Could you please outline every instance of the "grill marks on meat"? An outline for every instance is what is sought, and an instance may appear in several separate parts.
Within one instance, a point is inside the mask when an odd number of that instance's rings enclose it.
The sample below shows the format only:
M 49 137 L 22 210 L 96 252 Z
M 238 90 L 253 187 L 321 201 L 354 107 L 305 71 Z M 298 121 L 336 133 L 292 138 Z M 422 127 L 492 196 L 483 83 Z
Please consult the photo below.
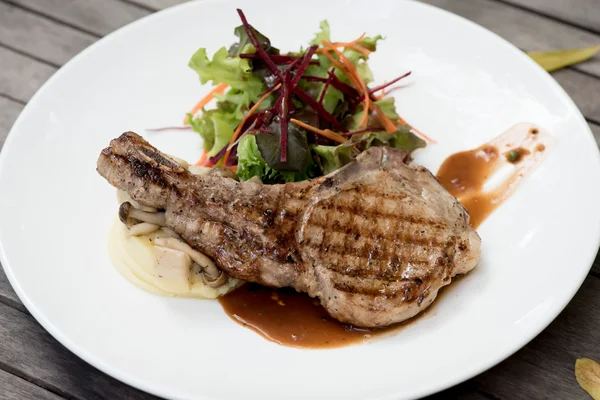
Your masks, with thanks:
M 380 327 L 410 318 L 431 304 L 440 288 L 450 283 L 452 276 L 472 270 L 479 258 L 480 239 L 468 223 L 468 215 L 462 206 L 438 184 L 429 171 L 408 161 L 408 153 L 388 148 L 371 148 L 359 156 L 357 160 L 328 176 L 311 181 L 278 185 L 263 185 L 213 176 L 194 176 L 134 133 L 129 132 L 116 139 L 102 152 L 98 161 L 98 171 L 113 185 L 128 192 L 131 197 L 142 204 L 166 210 L 167 225 L 178 233 L 193 247 L 209 256 L 232 277 L 276 287 L 290 286 L 319 298 L 328 312 L 340 321 L 364 327 Z

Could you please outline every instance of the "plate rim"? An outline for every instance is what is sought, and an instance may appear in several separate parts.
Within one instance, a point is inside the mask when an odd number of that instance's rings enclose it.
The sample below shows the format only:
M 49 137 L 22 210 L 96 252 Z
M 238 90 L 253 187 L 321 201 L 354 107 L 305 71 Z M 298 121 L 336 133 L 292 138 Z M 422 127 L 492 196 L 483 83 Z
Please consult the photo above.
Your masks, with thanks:
M 0 241 L 0 262 L 9 282 L 22 303 L 40 325 L 55 339 L 72 353 L 100 371 L 124 383 L 147 393 L 166 398 L 173 398 L 172 394 L 106 363 L 90 354 L 85 348 L 74 343 L 46 318 L 29 298 L 13 274 L 11 265 L 6 255 L 4 245 Z M 514 354 L 543 332 L 564 310 L 581 287 L 593 265 L 600 246 L 600 228 L 597 228 L 595 237 L 596 249 L 587 257 L 589 266 L 579 278 L 573 290 L 564 296 L 566 300 L 557 302 L 557 306 L 547 311 L 538 325 L 520 336 L 520 340 L 516 340 L 502 351 L 500 356 L 492 357 L 486 362 L 465 368 L 456 376 L 435 381 L 415 394 L 420 398 L 442 391 L 466 381 L 494 367 Z M 117 29 L 88 46 L 68 61 L 51 76 L 35 93 L 27 103 L 11 127 L 0 154 L 0 174 L 4 168 L 4 164 L 20 125 L 27 117 L 42 92 L 77 64 L 78 60 L 123 33 L 135 28 L 139 25 L 189 7 L 198 7 L 205 3 L 221 2 L 221 0 L 193 0 L 166 8 L 145 16 Z M 580 110 L 573 100 L 554 78 L 517 47 L 496 33 L 466 18 L 447 10 L 425 3 L 414 0 L 403 0 L 404 3 L 411 3 L 433 12 L 437 12 L 488 34 L 495 38 L 514 54 L 529 63 L 545 81 L 547 85 L 575 111 L 574 118 L 581 126 L 588 141 L 595 149 L 596 164 L 600 165 L 600 151 L 590 128 Z M 373 399 L 374 400 L 390 400 L 405 397 L 401 390 Z M 202 395 L 196 399 L 212 400 Z

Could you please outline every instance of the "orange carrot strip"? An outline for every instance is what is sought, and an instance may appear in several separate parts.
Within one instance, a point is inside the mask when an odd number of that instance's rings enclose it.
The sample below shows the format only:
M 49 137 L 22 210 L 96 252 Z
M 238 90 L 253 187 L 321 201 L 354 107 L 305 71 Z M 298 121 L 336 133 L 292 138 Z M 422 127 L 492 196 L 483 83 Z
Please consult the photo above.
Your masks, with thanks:
M 243 118 L 242 120 L 234 132 L 229 144 L 226 152 L 223 159 L 227 161 L 229 157 L 233 147 L 240 133 L 243 126 L 247 120 L 260 106 L 268 96 L 281 87 L 281 83 L 271 89 L 262 96 L 254 105 Z
M 359 123 L 359 126 L 366 127 L 368 120 L 368 115 L 371 108 L 371 103 L 369 90 L 364 82 L 360 77 L 353 63 L 349 62 L 341 52 L 337 49 L 331 45 L 331 43 L 326 40 L 321 41 L 328 47 L 328 50 L 333 50 L 337 54 L 339 59 L 344 65 L 348 73 L 349 79 L 352 75 L 351 81 L 352 79 L 359 90 L 364 96 L 364 113 Z M 396 130 L 389 131 L 386 123 L 382 120 L 384 126 L 389 133 L 393 132 Z
M 340 47 L 349 48 L 368 56 L 370 55 L 371 51 L 365 48 L 364 47 L 354 43 L 332 43 L 332 47 L 336 48 Z M 320 53 L 325 53 L 327 50 L 327 48 L 320 48 L 315 52 Z
M 398 123 L 410 126 L 412 130 L 420 136 L 429 143 L 434 144 L 438 142 L 426 135 L 422 132 L 416 128 L 407 123 L 403 118 L 399 116 L 398 119 Z
M 206 160 L 208 155 L 208 151 L 207 150 L 203 150 L 203 152 L 200 158 L 195 164 L 197 166 L 202 166 L 202 165 Z
M 346 138 L 328 129 L 322 130 L 305 123 L 296 119 L 292 118 L 291 117 L 290 121 L 301 127 L 337 142 L 342 143 L 346 142 L 347 140 Z
M 213 99 L 215 94 L 221 94 L 227 89 L 228 85 L 224 83 L 220 83 L 214 88 L 203 98 L 193 107 L 189 114 L 193 115 L 203 108 L 207 104 Z M 184 119 L 184 123 L 188 122 L 189 117 L 187 115 Z

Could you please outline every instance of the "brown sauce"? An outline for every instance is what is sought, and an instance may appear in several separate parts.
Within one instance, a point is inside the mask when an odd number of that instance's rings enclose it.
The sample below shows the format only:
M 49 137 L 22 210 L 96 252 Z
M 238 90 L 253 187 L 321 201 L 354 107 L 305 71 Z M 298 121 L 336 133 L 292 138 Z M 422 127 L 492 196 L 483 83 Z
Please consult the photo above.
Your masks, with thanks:
M 373 330 L 357 328 L 347 324 L 343 324 L 331 317 L 321 305 L 318 300 L 289 288 L 275 289 L 266 287 L 253 283 L 248 283 L 220 298 L 219 301 L 227 314 L 238 323 L 258 333 L 267 339 L 282 345 L 304 348 L 330 348 L 341 347 L 361 342 L 369 338 L 391 332 L 403 324 L 381 329 Z
M 541 141 L 543 136 L 538 128 L 523 129 L 524 124 L 520 124 L 489 142 L 475 149 L 456 153 L 449 156 L 442 164 L 437 174 L 437 178 L 442 186 L 458 199 L 469 212 L 471 225 L 476 228 L 505 200 L 512 194 L 522 179 L 529 173 L 533 171 L 543 158 L 543 153 L 546 147 Z M 484 186 L 494 173 L 507 164 L 511 164 L 515 166 L 513 173 L 493 190 L 485 191 Z M 501 158 L 499 148 L 503 149 Z
M 437 176 L 441 185 L 460 201 L 469 212 L 471 225 L 476 228 L 486 219 L 496 207 L 496 197 L 493 193 L 487 194 L 483 192 L 483 186 L 493 173 L 500 153 L 496 147 L 488 145 L 484 145 L 476 149 L 453 154 L 444 161 L 438 172 Z

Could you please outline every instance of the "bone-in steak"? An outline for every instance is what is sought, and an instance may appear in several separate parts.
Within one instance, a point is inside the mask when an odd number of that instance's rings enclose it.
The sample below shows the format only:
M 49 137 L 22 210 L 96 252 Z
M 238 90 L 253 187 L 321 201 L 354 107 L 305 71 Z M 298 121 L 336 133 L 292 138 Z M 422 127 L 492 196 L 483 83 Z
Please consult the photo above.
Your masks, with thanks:
M 166 223 L 194 248 L 208 255 L 230 276 L 274 287 L 292 287 L 319 299 L 327 311 L 338 320 L 362 327 L 380 327 L 406 320 L 423 310 L 433 302 L 440 288 L 450 283 L 452 277 L 468 272 L 477 264 L 480 253 L 480 238 L 470 226 L 468 213 L 437 181 L 427 169 L 409 161 L 407 152 L 385 147 L 373 147 L 364 152 L 353 162 L 325 177 L 309 181 L 276 185 L 242 182 L 218 176 L 196 176 L 156 149 L 135 133 L 127 132 L 111 142 L 110 146 L 102 151 L 98 160 L 98 172 L 114 186 L 129 193 L 133 199 L 144 205 L 166 210 Z

